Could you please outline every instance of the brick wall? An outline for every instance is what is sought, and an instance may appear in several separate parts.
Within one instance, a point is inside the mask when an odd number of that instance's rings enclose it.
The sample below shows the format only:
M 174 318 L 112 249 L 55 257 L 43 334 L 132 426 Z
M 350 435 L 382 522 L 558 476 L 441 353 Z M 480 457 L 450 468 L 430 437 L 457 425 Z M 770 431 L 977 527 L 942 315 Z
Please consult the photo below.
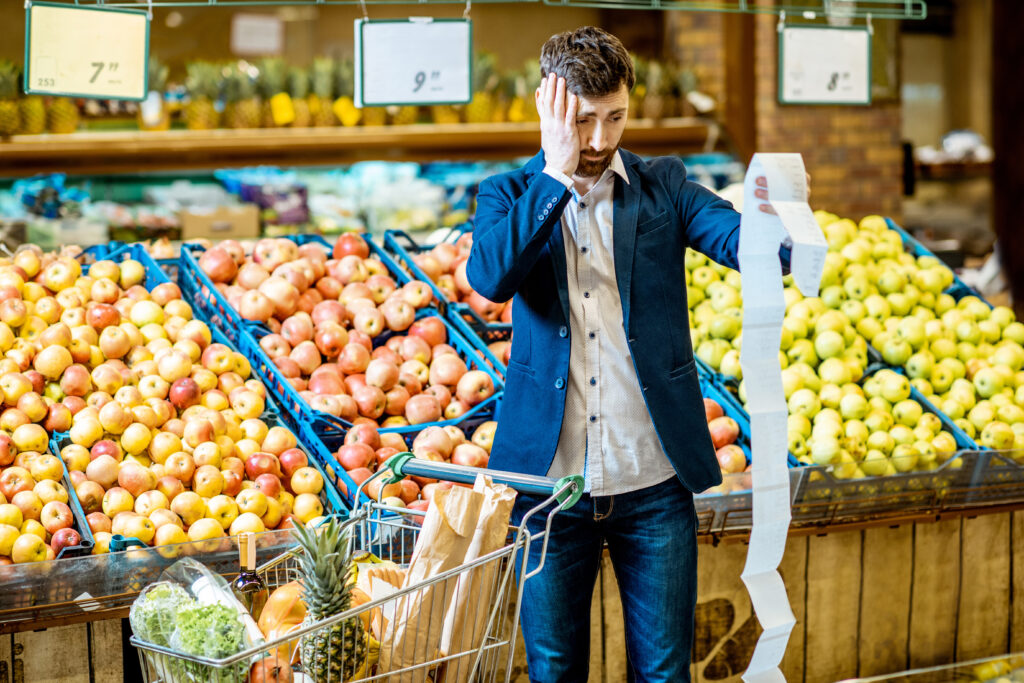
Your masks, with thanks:
M 723 106 L 727 93 L 725 89 L 725 58 L 722 38 L 723 18 L 722 13 L 700 12 L 666 12 L 666 25 L 670 38 L 666 58 L 672 59 L 692 68 L 698 80 L 698 89 L 714 98 Z
M 812 179 L 812 206 L 855 219 L 874 213 L 898 217 L 901 212 L 902 191 L 901 110 L 899 103 L 876 104 L 869 107 L 849 106 L 798 106 L 777 104 L 777 19 L 770 14 L 755 18 L 755 61 L 757 150 L 765 152 L 801 152 Z
M 777 104 L 777 16 L 768 14 L 755 16 L 754 41 L 755 101 L 749 105 L 754 107 L 756 149 L 765 152 L 800 152 L 812 177 L 812 206 L 856 219 L 869 214 L 878 213 L 898 218 L 901 213 L 902 193 L 901 108 L 899 103 L 876 104 L 869 107 L 839 106 L 794 106 Z M 668 12 L 667 22 L 669 54 L 695 69 L 700 79 L 700 89 L 716 98 L 721 112 L 730 93 L 726 77 L 722 13 Z

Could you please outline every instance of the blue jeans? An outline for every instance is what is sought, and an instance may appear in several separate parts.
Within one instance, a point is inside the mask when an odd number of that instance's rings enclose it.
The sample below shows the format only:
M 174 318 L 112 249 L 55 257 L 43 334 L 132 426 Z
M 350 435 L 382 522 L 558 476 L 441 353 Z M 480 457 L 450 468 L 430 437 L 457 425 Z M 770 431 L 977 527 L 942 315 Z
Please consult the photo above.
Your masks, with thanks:
M 696 593 L 696 519 L 692 496 L 675 477 L 663 483 L 623 495 L 591 497 L 585 494 L 575 507 L 554 516 L 544 569 L 524 584 L 521 617 L 531 683 L 586 683 L 588 677 L 591 603 L 605 541 L 608 545 L 623 604 L 630 681 L 682 683 L 690 681 L 690 661 Z M 542 501 L 536 497 L 520 495 L 513 513 L 513 522 L 519 526 L 524 513 Z M 529 519 L 528 527 L 533 535 L 544 531 L 546 510 Z M 540 543 L 532 543 L 527 570 L 535 568 L 540 558 Z

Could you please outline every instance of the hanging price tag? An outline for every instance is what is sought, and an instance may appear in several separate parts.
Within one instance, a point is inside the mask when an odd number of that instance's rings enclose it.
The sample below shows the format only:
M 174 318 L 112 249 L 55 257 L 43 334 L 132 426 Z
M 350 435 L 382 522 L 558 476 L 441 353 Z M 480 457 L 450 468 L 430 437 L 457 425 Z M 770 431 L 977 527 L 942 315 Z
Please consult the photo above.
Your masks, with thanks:
M 142 100 L 146 97 L 149 47 L 149 23 L 146 12 L 142 11 L 45 3 L 36 2 L 28 7 L 26 14 L 25 92 L 32 93 L 103 99 Z
M 467 103 L 471 100 L 472 27 L 469 19 L 434 19 L 428 17 L 397 20 L 372 20 L 360 19 L 355 21 L 355 99 L 357 107 L 371 106 Z
M 866 27 L 840 27 L 786 26 L 779 32 L 779 102 L 787 104 L 871 104 L 871 35 Z

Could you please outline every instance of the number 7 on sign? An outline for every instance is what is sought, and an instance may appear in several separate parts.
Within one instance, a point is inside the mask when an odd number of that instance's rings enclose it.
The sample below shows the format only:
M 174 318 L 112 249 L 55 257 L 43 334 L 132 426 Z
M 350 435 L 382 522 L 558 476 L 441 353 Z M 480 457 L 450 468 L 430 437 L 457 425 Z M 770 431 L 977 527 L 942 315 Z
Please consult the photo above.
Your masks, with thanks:
M 89 83 L 94 83 L 105 67 L 110 71 L 117 71 L 118 64 L 116 62 L 112 62 L 108 65 L 103 62 L 92 62 L 91 64 L 96 70 L 91 78 L 90 77 Z

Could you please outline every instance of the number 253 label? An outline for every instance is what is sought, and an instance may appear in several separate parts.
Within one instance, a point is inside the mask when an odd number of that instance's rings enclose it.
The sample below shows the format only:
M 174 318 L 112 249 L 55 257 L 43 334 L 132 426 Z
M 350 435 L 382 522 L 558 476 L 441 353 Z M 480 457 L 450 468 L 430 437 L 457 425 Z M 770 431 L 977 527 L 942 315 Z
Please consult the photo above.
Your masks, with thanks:
M 357 106 L 414 105 L 422 104 L 465 103 L 471 100 L 472 29 L 470 20 L 454 19 L 411 18 L 399 20 L 372 20 L 360 19 L 355 21 L 356 70 L 354 91 Z

